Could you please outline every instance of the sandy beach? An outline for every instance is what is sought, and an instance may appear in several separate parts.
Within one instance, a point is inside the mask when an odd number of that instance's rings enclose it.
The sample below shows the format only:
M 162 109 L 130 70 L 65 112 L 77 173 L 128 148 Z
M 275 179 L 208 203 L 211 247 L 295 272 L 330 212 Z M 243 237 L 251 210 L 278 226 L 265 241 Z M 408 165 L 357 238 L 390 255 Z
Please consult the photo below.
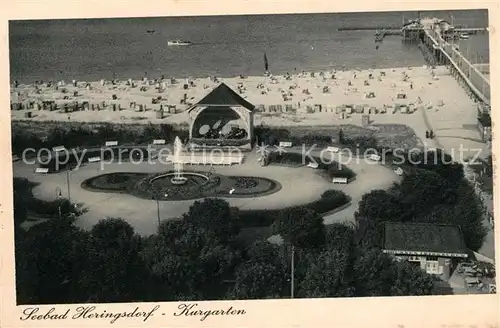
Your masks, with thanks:
M 335 108 L 344 105 L 358 105 L 380 109 L 397 104 L 408 105 L 412 104 L 416 107 L 435 106 L 453 99 L 448 82 L 439 79 L 447 74 L 446 68 L 440 67 L 433 70 L 427 67 L 410 67 L 385 70 L 379 69 L 359 71 L 353 70 L 349 71 L 307 72 L 282 76 L 264 76 L 223 78 L 204 78 L 149 80 L 105 81 L 60 81 L 51 85 L 45 82 L 37 85 L 19 85 L 11 89 L 11 103 L 21 103 L 25 110 L 12 110 L 12 119 L 24 119 L 26 111 L 31 111 L 34 120 L 108 121 L 113 122 L 141 121 L 180 123 L 187 120 L 184 111 L 191 105 L 200 100 L 222 81 L 255 106 L 261 114 L 256 117 L 258 123 L 260 115 L 269 125 L 280 124 L 290 120 L 297 123 L 310 124 L 309 120 L 316 114 L 325 113 L 319 117 L 327 125 L 340 118 Z M 83 110 L 70 112 L 75 102 L 81 104 L 88 101 L 88 106 Z M 53 101 L 57 105 L 57 110 L 43 109 L 41 103 Z M 155 112 L 164 107 L 164 118 L 157 118 Z M 442 91 L 438 95 L 434 92 L 437 87 Z M 64 109 L 65 103 L 69 108 L 67 113 Z
M 478 124 L 476 106 L 444 66 L 433 68 L 424 66 L 386 69 L 335 71 L 291 74 L 287 76 L 263 76 L 224 78 L 204 78 L 149 80 L 105 81 L 90 82 L 80 81 L 59 82 L 47 87 L 47 82 L 37 85 L 20 85 L 11 87 L 11 101 L 20 103 L 29 109 L 11 110 L 12 120 L 101 122 L 122 123 L 157 123 L 184 124 L 190 121 L 185 109 L 200 100 L 222 81 L 257 107 L 254 121 L 255 125 L 282 126 L 313 126 L 343 124 L 363 125 L 362 112 L 370 115 L 369 123 L 386 124 L 405 124 L 411 127 L 422 141 L 426 141 L 429 147 L 442 147 L 448 150 L 462 146 L 466 148 L 485 148 L 474 125 Z M 41 103 L 45 101 L 57 103 L 58 110 L 42 109 Z M 433 129 L 437 135 L 437 140 L 425 140 L 425 131 Z M 75 102 L 81 103 L 88 102 L 84 110 L 70 112 Z M 163 118 L 158 118 L 157 112 L 162 106 L 164 110 Z M 32 118 L 26 118 L 26 112 L 32 112 Z M 340 107 L 350 105 L 353 110 Z M 402 110 L 397 110 L 398 105 L 405 106 Z M 68 110 L 64 111 L 64 104 L 68 104 Z

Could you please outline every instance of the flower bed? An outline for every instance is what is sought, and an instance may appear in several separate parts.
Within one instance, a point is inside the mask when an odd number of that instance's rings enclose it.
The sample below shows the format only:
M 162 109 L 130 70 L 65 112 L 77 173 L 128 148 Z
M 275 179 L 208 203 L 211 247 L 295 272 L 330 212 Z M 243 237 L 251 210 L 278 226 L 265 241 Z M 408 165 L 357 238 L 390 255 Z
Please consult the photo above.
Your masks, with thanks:
M 82 182 L 81 186 L 85 189 L 90 191 L 124 193 L 128 193 L 140 179 L 148 174 L 142 173 L 116 172 L 118 173 L 111 173 L 99 175 L 86 180 Z

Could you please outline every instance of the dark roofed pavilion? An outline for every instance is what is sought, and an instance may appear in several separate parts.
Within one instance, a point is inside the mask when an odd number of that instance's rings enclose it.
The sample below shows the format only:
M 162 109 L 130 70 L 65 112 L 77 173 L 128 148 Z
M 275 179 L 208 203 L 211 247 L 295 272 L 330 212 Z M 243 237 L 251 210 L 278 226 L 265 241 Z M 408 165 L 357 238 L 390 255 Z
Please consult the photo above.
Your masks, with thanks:
M 467 249 L 459 226 L 427 223 L 406 223 L 386 222 L 384 226 L 384 235 L 383 248 L 386 253 L 439 255 L 453 257 L 467 257 Z
M 245 108 L 250 111 L 254 110 L 255 106 L 250 103 L 244 99 L 233 90 L 223 83 L 221 83 L 214 89 L 196 104 L 199 106 L 203 105 L 206 106 L 240 106 Z M 188 110 L 191 110 L 195 107 L 192 107 Z

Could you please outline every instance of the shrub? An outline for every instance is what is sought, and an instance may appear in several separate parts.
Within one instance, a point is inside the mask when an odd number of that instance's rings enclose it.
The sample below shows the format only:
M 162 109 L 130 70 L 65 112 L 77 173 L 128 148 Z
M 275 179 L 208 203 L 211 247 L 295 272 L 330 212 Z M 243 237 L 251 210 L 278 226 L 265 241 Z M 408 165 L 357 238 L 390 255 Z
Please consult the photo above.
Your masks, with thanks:
M 282 212 L 283 211 L 291 211 L 300 210 L 304 208 L 322 214 L 326 213 L 346 204 L 350 201 L 349 197 L 341 191 L 337 190 L 327 190 L 322 194 L 321 198 L 308 204 L 290 207 L 285 209 L 273 210 L 241 210 L 239 214 L 239 220 L 242 227 L 252 227 L 267 226 L 271 225 Z

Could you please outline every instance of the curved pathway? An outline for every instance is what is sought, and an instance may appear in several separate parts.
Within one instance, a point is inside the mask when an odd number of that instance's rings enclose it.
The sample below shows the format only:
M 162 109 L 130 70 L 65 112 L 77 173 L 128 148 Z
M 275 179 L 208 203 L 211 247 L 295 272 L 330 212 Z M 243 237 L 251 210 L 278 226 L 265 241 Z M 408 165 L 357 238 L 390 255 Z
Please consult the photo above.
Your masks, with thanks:
M 352 204 L 341 211 L 325 217 L 325 224 L 353 220 L 353 214 L 362 195 L 374 189 L 387 188 L 400 178 L 395 173 L 379 164 L 371 163 L 361 159 L 352 159 L 348 164 L 345 158 L 343 162 L 357 174 L 356 180 L 347 185 L 335 185 L 318 171 L 307 167 L 291 168 L 271 165 L 263 168 L 257 161 L 258 156 L 255 152 L 245 153 L 245 162 L 240 165 L 220 167 L 214 166 L 215 172 L 226 175 L 256 176 L 265 177 L 279 181 L 282 185 L 282 189 L 274 194 L 252 198 L 225 198 L 231 205 L 244 209 L 274 209 L 303 204 L 316 200 L 325 190 L 332 189 L 342 190 L 352 198 Z M 148 235 L 157 232 L 157 205 L 155 201 L 142 199 L 126 194 L 103 193 L 84 190 L 80 186 L 82 181 L 96 175 L 113 172 L 140 172 L 151 173 L 171 170 L 172 166 L 159 163 L 149 163 L 147 161 L 139 164 L 125 163 L 116 163 L 104 165 L 103 171 L 100 163 L 90 163 L 70 173 L 70 189 L 72 202 L 84 204 L 88 211 L 77 220 L 76 225 L 88 230 L 101 219 L 109 217 L 119 217 L 128 221 L 140 235 Z M 40 184 L 33 189 L 34 197 L 46 200 L 55 200 L 58 187 L 62 191 L 63 197 L 67 197 L 66 172 L 45 175 L 33 173 L 35 166 L 16 161 L 14 165 L 14 177 L 24 177 Z M 187 211 L 194 200 L 187 201 L 163 201 L 159 203 L 161 220 L 179 217 Z M 192 166 L 192 170 L 209 171 L 211 166 Z M 317 156 L 320 152 L 312 152 L 311 155 Z M 337 153 L 337 160 L 341 159 Z

